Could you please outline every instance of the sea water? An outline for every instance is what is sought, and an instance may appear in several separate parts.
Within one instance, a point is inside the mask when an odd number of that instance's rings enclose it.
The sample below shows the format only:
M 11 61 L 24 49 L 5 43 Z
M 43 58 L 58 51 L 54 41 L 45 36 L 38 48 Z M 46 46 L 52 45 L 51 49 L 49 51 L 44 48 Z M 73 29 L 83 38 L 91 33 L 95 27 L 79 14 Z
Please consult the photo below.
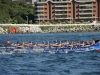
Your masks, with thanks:
M 96 51 L 91 51 L 93 52 L 89 52 L 73 53 L 75 52 L 71 53 L 55 54 L 47 53 L 11 53 L 0 53 L 0 75 L 100 75 L 100 53 Z M 83 32 L 79 33 L 46 33 L 28 34 L 1 34 L 0 37 L 0 45 L 3 46 L 5 45 L 5 40 L 8 39 L 12 42 L 10 43 L 16 43 L 18 40 L 21 44 L 21 42 L 27 42 L 32 41 L 34 43 L 42 43 L 42 41 L 46 41 L 45 42 L 49 41 L 51 43 L 56 40 L 57 41 L 61 41 L 63 42 L 67 40 L 74 41 L 76 41 L 75 42 L 80 40 L 81 41 L 88 41 L 93 39 L 97 40 L 99 39 L 100 41 L 100 33 L 98 32 Z

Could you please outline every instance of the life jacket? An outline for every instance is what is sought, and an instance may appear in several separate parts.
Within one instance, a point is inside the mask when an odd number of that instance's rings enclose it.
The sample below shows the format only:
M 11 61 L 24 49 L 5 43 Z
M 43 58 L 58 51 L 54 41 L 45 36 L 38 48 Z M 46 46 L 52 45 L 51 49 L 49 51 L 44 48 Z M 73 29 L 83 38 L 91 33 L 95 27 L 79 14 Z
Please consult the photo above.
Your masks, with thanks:
M 10 44 L 10 40 L 6 40 L 6 44 Z

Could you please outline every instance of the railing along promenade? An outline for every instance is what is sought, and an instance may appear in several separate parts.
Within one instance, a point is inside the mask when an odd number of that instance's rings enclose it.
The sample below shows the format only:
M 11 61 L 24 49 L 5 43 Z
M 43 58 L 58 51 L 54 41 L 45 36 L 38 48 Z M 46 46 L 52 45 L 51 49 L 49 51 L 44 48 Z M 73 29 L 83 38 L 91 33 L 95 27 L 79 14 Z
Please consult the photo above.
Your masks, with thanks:
M 0 24 L 0 26 L 90 26 L 88 25 L 92 26 L 90 25 L 99 26 L 100 26 L 100 23 L 91 23 L 87 24 Z

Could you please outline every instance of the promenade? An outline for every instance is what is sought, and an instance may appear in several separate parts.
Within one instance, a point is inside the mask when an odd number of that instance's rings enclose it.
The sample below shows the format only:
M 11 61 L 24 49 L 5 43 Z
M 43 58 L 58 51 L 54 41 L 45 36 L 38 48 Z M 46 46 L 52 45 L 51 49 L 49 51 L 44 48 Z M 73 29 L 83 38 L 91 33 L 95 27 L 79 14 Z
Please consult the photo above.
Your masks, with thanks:
M 100 23 L 90 23 L 86 24 L 0 24 L 0 26 L 89 26 L 93 25 L 96 26 L 100 26 Z

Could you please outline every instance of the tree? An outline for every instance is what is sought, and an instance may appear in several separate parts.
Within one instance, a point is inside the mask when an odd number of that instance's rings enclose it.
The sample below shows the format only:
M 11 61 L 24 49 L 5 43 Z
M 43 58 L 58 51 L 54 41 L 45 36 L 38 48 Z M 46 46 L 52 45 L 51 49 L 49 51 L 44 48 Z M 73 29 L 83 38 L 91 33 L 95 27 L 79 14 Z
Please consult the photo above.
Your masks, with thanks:
M 68 24 L 68 20 L 67 20 L 64 22 Z
M 55 24 L 55 21 L 53 20 L 50 22 L 53 24 Z
M 9 4 L 13 1 L 11 0 L 1 0 L 1 3 L 4 4 Z
M 81 20 L 80 23 L 83 23 L 85 21 Z
M 26 15 L 30 16 L 29 17 L 28 19 L 33 21 L 34 19 L 33 15 L 34 17 L 34 10 L 33 6 L 29 5 L 31 4 L 27 4 L 24 2 L 16 2 L 18 1 L 14 2 L 11 0 L 0 0 L 0 23 L 25 23 L 26 20 L 27 22 Z M 10 21 L 11 18 L 12 21 Z
M 39 24 L 39 22 L 37 21 L 35 21 L 35 24 Z
M 90 20 L 91 24 L 93 21 L 94 20 Z
M 13 8 L 10 8 L 9 10 L 9 14 L 11 18 L 16 17 L 14 16 L 18 15 L 18 11 Z
M 61 23 L 60 19 L 59 21 L 58 19 L 58 24 Z
M 32 20 L 29 20 L 29 24 L 32 24 Z
M 26 21 L 22 20 L 24 19 L 19 16 L 17 16 L 16 19 L 18 22 L 18 24 L 26 23 L 24 22 Z
M 75 23 L 75 20 L 73 20 L 72 23 Z
M 45 24 L 45 21 L 43 19 L 42 23 Z

